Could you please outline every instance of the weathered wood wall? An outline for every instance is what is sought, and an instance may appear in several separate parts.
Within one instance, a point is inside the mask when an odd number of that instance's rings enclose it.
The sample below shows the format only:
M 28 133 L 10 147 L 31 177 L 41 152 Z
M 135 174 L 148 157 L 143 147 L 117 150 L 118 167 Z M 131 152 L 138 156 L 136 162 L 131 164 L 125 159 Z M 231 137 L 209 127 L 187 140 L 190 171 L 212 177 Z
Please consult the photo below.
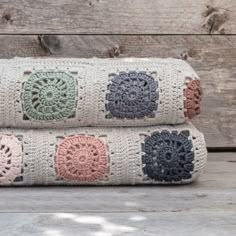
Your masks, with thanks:
M 236 27 L 235 23 L 236 13 L 236 0 L 199 0 L 195 1 L 185 0 L 78 0 L 36 0 L 1 0 L 0 5 L 2 18 L 0 26 L 1 33 L 25 33 L 29 34 L 38 33 L 58 33 L 62 34 L 66 33 L 75 34 L 189 34 L 212 33 L 220 34 L 225 33 L 236 33 Z
M 39 56 L 62 57 L 170 57 L 181 58 L 189 62 L 195 69 L 202 79 L 204 91 L 203 109 L 201 115 L 192 122 L 205 134 L 208 147 L 212 150 L 219 147 L 222 151 L 227 149 L 236 150 L 236 36 L 231 34 L 236 33 L 236 0 L 200 0 L 196 1 L 182 0 L 67 0 L 52 1 L 44 0 L 37 1 L 29 0 L 0 0 L 0 33 L 9 35 L 0 35 L 0 58 L 11 58 L 15 56 Z M 55 33 L 61 35 L 51 35 Z

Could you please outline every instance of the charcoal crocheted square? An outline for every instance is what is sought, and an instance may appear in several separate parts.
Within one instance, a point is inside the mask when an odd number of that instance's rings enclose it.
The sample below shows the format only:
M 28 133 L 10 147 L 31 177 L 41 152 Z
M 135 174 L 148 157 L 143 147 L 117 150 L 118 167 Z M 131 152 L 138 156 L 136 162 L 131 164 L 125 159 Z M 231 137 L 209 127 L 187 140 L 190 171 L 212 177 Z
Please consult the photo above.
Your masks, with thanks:
M 190 179 L 192 176 L 191 172 L 192 172 L 194 168 L 194 164 L 192 163 L 194 159 L 193 147 L 192 142 L 189 138 L 189 131 L 183 131 L 179 133 L 175 131 L 170 132 L 165 130 L 161 132 L 154 132 L 151 136 L 147 136 L 144 143 L 143 148 L 143 152 L 145 153 L 142 157 L 143 167 L 143 171 L 145 175 L 154 180 L 167 182 L 171 182 L 180 181 L 184 179 Z
M 22 157 L 22 146 L 20 141 L 15 137 L 14 136 L 0 135 L 0 185 L 7 185 L 13 183 L 17 177 L 19 177 L 21 173 Z
M 64 118 L 70 118 L 74 116 L 75 112 L 77 96 L 76 86 L 76 82 L 73 76 L 65 72 L 44 71 L 40 71 L 30 75 L 27 81 L 23 85 L 23 103 L 24 119 L 30 119 L 42 121 L 55 120 L 61 120 Z
M 107 148 L 105 144 L 101 139 L 92 136 L 76 135 L 69 137 L 65 138 L 59 145 L 56 154 L 55 160 L 56 166 L 56 170 L 57 174 L 65 179 L 65 180 L 83 182 L 92 182 L 103 179 L 108 172 L 108 167 L 109 159 L 107 155 Z
M 158 94 L 157 90 L 158 84 L 151 75 L 149 75 L 145 72 L 140 72 L 132 71 L 127 73 L 125 72 L 121 72 L 117 74 L 112 75 L 111 84 L 108 85 L 108 91 L 109 91 L 106 95 L 107 104 L 106 105 L 106 110 L 111 113 L 106 117 L 108 118 L 117 117 L 115 118 L 125 119 L 123 118 L 132 119 L 136 118 L 140 119 L 146 116 L 151 117 L 155 117 L 154 111 L 158 110 L 157 109 L 157 104 Z

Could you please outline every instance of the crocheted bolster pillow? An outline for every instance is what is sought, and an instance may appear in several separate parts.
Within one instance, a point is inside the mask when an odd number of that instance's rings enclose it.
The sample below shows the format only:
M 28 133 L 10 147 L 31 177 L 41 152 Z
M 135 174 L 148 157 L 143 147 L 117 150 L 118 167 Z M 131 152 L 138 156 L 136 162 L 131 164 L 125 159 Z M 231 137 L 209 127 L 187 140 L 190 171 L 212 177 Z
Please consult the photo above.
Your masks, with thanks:
M 22 59 L 17 58 L 9 60 L 1 60 L 0 73 L 0 127 L 49 127 L 53 128 L 60 127 L 97 126 L 139 126 L 163 124 L 172 124 L 183 123 L 186 119 L 191 118 L 200 113 L 200 107 L 202 91 L 199 78 L 193 70 L 186 62 L 176 59 L 139 59 L 135 58 L 127 59 L 34 59 L 30 58 Z
M 89 128 L 40 130 L 0 129 L 0 185 L 83 185 L 81 184 L 102 185 L 137 184 L 179 184 L 190 183 L 202 174 L 206 160 L 207 154 L 203 135 L 197 130 L 189 124 L 174 126 L 158 126 L 135 128 Z

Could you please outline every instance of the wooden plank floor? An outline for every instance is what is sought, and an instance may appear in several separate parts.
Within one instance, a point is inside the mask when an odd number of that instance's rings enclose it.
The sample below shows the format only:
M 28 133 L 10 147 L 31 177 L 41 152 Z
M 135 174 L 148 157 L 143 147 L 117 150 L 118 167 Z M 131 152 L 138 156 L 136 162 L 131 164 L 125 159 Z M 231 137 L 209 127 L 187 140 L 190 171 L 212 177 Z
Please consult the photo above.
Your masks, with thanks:
M 167 236 L 172 235 L 181 236 L 198 235 L 231 236 L 236 235 L 236 153 L 210 153 L 207 167 L 204 175 L 195 183 L 189 185 L 179 186 L 140 186 L 132 187 L 128 186 L 118 187 L 55 187 L 1 188 L 0 192 L 1 196 L 0 207 L 0 235 L 21 235 L 28 236 L 35 235 L 42 236 L 46 235 L 59 236 L 72 236 L 76 235 L 89 236 L 138 235 L 163 235 Z

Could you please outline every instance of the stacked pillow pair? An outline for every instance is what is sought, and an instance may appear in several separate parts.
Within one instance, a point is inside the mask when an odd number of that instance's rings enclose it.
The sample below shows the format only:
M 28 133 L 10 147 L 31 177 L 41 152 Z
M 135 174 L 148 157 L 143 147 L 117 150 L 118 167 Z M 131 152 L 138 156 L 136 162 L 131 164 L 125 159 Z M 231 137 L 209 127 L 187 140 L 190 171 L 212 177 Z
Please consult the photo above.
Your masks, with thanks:
M 171 59 L 49 59 L 15 58 L 11 60 L 1 60 L 0 71 L 0 179 L 0 185 L 77 185 L 84 184 L 88 185 L 149 184 L 178 184 L 191 182 L 202 174 L 206 160 L 207 153 L 203 135 L 186 120 L 200 113 L 201 98 L 202 92 L 199 78 L 190 66 L 182 60 Z

